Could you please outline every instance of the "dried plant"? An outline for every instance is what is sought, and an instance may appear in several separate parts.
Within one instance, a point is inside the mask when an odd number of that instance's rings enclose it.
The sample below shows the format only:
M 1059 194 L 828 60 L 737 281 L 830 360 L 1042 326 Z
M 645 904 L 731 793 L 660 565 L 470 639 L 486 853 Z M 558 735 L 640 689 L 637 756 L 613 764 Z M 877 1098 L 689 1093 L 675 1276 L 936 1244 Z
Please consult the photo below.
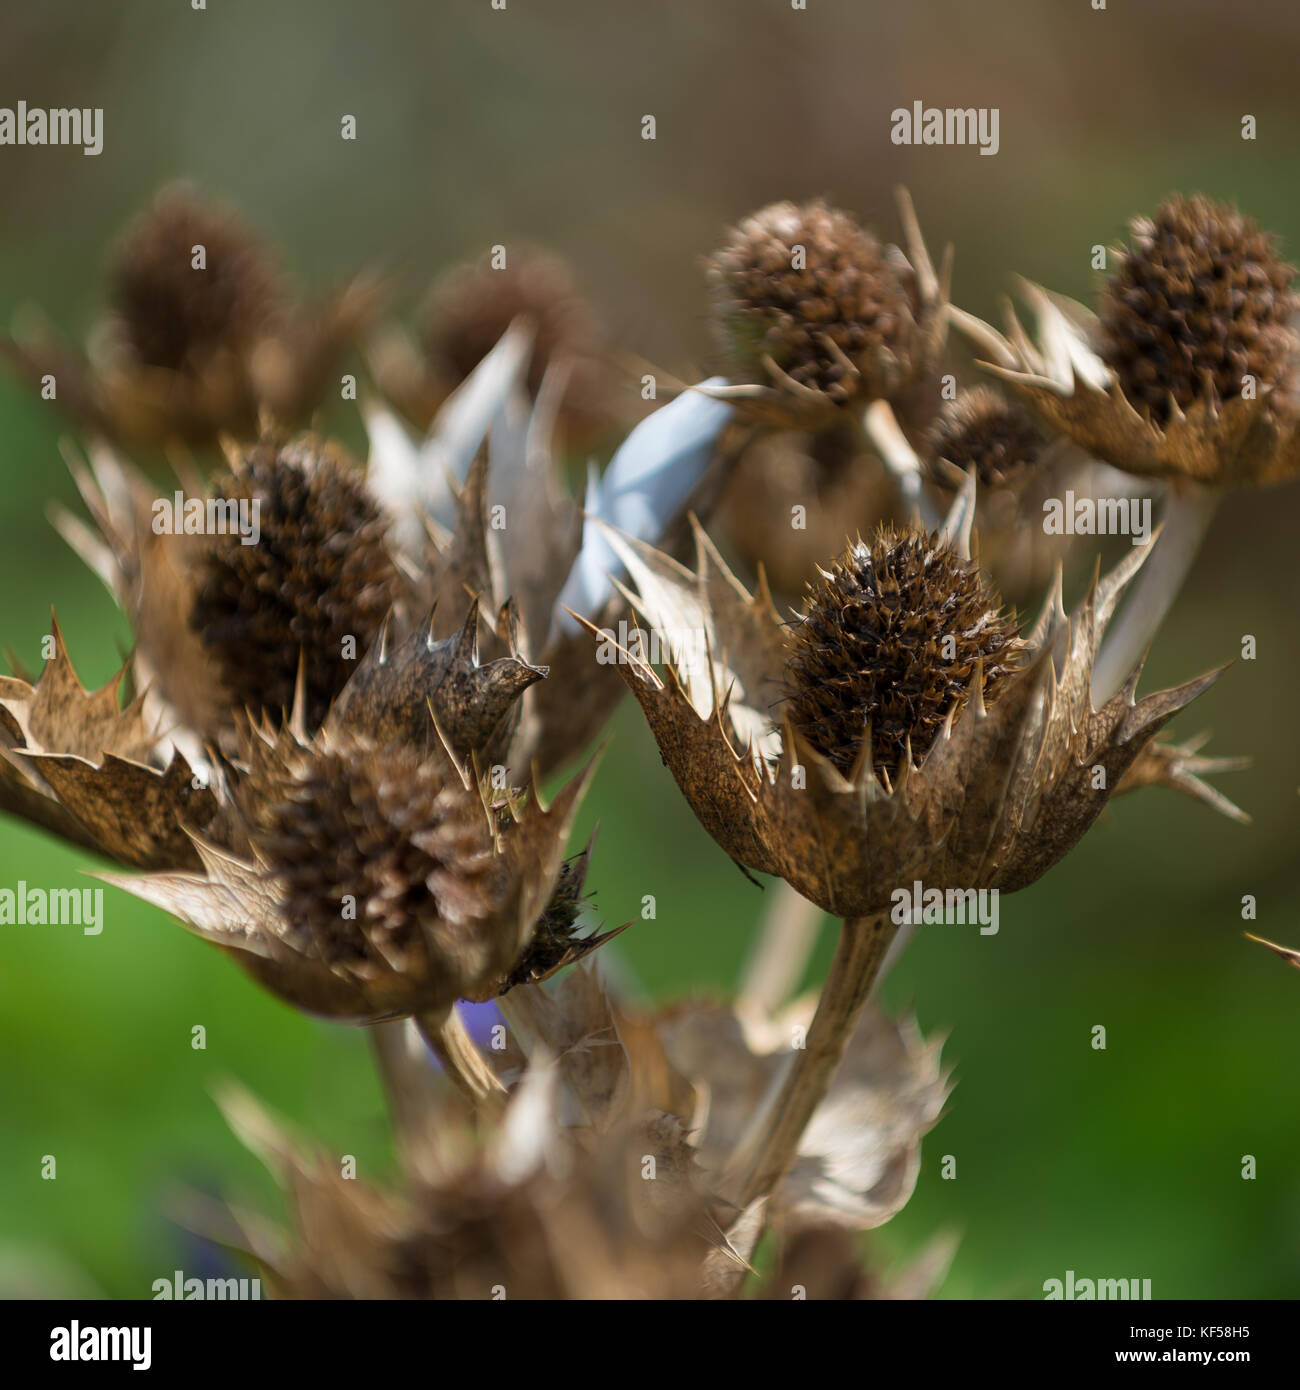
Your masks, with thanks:
M 948 303 L 951 251 L 936 272 L 904 194 L 905 254 L 824 202 L 775 204 L 742 221 L 706 268 L 727 374 L 687 387 L 637 425 L 577 499 L 555 455 L 608 413 L 609 356 L 566 270 L 537 252 L 460 272 L 434 295 L 421 351 L 391 335 L 372 342 L 365 463 L 322 436 L 288 431 L 326 359 L 363 316 L 339 308 L 317 340 L 301 338 L 268 255 L 227 212 L 170 192 L 130 235 L 117 276 L 115 367 L 82 374 L 70 398 L 92 438 L 68 459 L 88 514 L 54 520 L 129 617 L 135 641 L 121 673 L 95 691 L 78 678 L 56 621 L 40 674 L 0 679 L 0 807 L 117 864 L 101 878 L 165 910 L 294 1009 L 368 1028 L 393 1123 L 400 1172 L 358 1182 L 234 1089 L 222 1100 L 231 1123 L 287 1186 L 291 1209 L 283 1232 L 236 1205 L 202 1223 L 256 1262 L 278 1295 L 309 1298 L 660 1298 L 925 1296 L 952 1255 L 944 1236 L 894 1285 L 867 1273 L 855 1236 L 887 1222 L 908 1200 L 951 1087 L 935 1040 L 884 1013 L 871 994 L 892 952 L 921 920 L 897 904 L 914 887 L 973 896 L 1026 888 L 1074 849 L 1113 796 L 1163 785 L 1242 822 L 1247 819 L 1207 778 L 1242 764 L 1158 735 L 1223 669 L 1139 699 L 1140 660 L 1200 532 L 1177 509 L 1188 485 L 1274 481 L 1293 472 L 1293 276 L 1252 221 L 1201 199 L 1176 200 L 1135 228 L 1095 319 L 1031 286 L 1044 337 L 1036 347 L 1013 318 L 1006 338 Z M 781 880 L 737 997 L 645 1003 L 586 960 L 621 932 L 591 929 L 585 887 L 592 848 L 567 844 L 594 759 L 545 801 L 538 784 L 591 746 L 623 689 L 631 689 L 669 771 L 703 827 L 743 871 Z M 1066 614 L 1064 567 L 1076 550 L 1024 542 L 1044 493 L 1129 488 L 1122 475 L 1180 479 L 1161 538 L 1135 547 Z M 126 438 L 208 438 L 224 430 L 225 466 L 207 479 L 180 458 L 174 512 L 197 522 L 159 527 L 159 485 L 117 451 Z M 779 584 L 741 582 L 705 529 L 705 514 L 730 482 L 730 526 L 750 561 L 775 556 Z M 979 346 L 1004 387 L 938 385 L 949 322 Z M 821 910 L 843 920 L 822 990 L 792 999 Z M 1027 596 L 1049 555 L 1057 566 L 1036 620 L 1025 622 L 998 595 L 1004 574 Z M 493 999 L 504 1022 L 501 1046 L 479 1047 L 458 1006 Z M 817 513 L 799 541 L 766 545 L 763 524 L 811 501 Z M 216 274 L 191 282 L 175 248 L 202 235 Z M 1150 581 L 1159 600 L 1133 621 L 1125 592 Z M 208 523 L 250 515 L 257 534 Z M 9 348 L 29 374 L 40 353 Z
M 335 367 L 375 312 L 381 295 L 374 281 L 358 277 L 317 306 L 295 303 L 271 254 L 235 211 L 180 184 L 165 190 L 125 233 L 111 270 L 112 304 L 94 338 L 88 361 L 42 327 L 19 340 L 0 338 L 0 353 L 38 389 L 48 377 L 57 382 L 55 399 L 82 427 L 125 444 L 212 443 L 222 431 L 242 436 L 255 432 L 261 410 L 290 425 L 306 417 L 336 385 Z

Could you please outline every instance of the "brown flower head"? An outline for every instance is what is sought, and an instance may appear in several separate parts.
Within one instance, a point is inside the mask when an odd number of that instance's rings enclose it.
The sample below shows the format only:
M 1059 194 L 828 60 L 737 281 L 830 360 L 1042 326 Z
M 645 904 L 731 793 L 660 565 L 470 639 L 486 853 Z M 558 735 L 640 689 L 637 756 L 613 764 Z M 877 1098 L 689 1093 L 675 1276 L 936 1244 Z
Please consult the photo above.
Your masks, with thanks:
M 849 776 L 869 739 L 871 764 L 893 779 L 906 758 L 920 763 L 949 718 L 967 704 L 980 672 L 985 703 L 995 700 L 1007 676 L 1015 670 L 1022 648 L 1014 619 L 1006 615 L 979 570 L 951 547 L 916 530 L 899 531 L 883 527 L 869 545 L 858 540 L 810 590 L 800 619 L 791 626 L 785 675 L 786 713 L 794 732 Z
M 398 578 L 385 541 L 387 521 L 366 489 L 361 472 L 314 440 L 263 442 L 239 460 L 233 471 L 217 479 L 212 490 L 217 502 L 248 510 L 260 531 L 251 545 L 237 529 L 209 537 L 198 562 L 190 624 L 215 659 L 232 707 L 286 711 L 292 704 L 300 659 L 305 664 L 307 723 L 316 728 L 377 634 L 398 593 Z
M 199 199 L 184 188 L 168 190 L 128 228 L 112 271 L 112 299 L 125 343 L 139 365 L 173 371 L 201 371 L 210 359 L 223 354 L 238 359 L 274 328 L 283 311 L 282 283 L 269 251 L 231 209 Z M 197 253 L 203 256 L 202 266 L 194 264 Z
M 526 324 L 532 337 L 523 384 L 535 400 L 552 368 L 563 385 L 558 424 L 565 446 L 590 442 L 608 428 L 615 414 L 607 348 L 594 311 L 567 264 L 556 256 L 525 246 L 511 246 L 504 265 L 496 265 L 488 258 L 451 270 L 434 285 L 422 313 L 418 346 L 394 329 L 377 337 L 371 357 L 381 390 L 403 414 L 422 429 L 428 429 L 442 403 L 494 349 L 514 323 Z
M 845 213 L 817 200 L 802 206 L 787 202 L 772 204 L 746 219 L 707 264 L 715 322 L 729 359 L 746 385 L 714 392 L 787 423 L 823 421 L 838 405 L 892 394 L 931 364 L 943 342 L 947 268 L 942 280 L 934 272 L 906 197 L 901 203 L 908 236 L 909 255 L 881 243 Z
M 500 992 L 528 947 L 560 876 L 564 843 L 589 773 L 567 785 L 550 809 L 514 791 L 495 791 L 442 747 L 421 749 L 328 730 L 306 743 L 302 729 L 244 724 L 233 795 L 238 816 L 221 827 L 227 847 L 194 836 L 205 874 L 163 873 L 140 879 L 108 874 L 106 879 L 176 915 L 196 934 L 226 950 L 262 984 L 304 1011 L 360 1022 L 446 1009 L 459 998 L 486 998 Z
M 810 901 L 840 917 L 862 917 L 888 910 L 893 889 L 918 877 L 931 884 L 1012 891 L 1033 882 L 1077 843 L 1161 726 L 1217 678 L 1219 672 L 1135 701 L 1136 669 L 1121 692 L 1094 709 L 1090 689 L 1095 652 L 1120 597 L 1149 552 L 1144 546 L 1092 588 L 1080 609 L 1067 619 L 1058 587 L 1012 662 L 1013 631 L 984 604 L 956 605 L 999 635 L 988 666 L 969 639 L 952 650 L 972 667 L 968 686 L 953 691 L 940 729 L 921 728 L 924 757 L 901 758 L 895 776 L 875 764 L 868 739 L 847 773 L 797 729 L 780 701 L 799 631 L 782 622 L 764 588 L 751 597 L 700 532 L 695 573 L 641 544 L 620 540 L 618 550 L 636 585 L 635 604 L 646 625 L 665 635 L 670 651 L 664 679 L 634 652 L 623 652 L 617 668 L 638 699 L 667 765 L 704 826 L 741 866 L 785 878 Z M 967 564 L 975 484 L 969 477 L 936 542 Z M 1213 792 L 1185 771 L 1176 753 L 1162 771 L 1153 763 L 1152 779 L 1213 801 Z M 912 616 L 920 632 L 942 630 L 942 620 Z M 947 603 L 962 589 L 944 585 L 933 594 Z M 932 714 L 929 705 L 894 706 L 895 719 L 907 708 Z M 845 736 L 839 731 L 828 745 L 840 754 Z
M 1040 320 L 1035 343 L 1011 312 L 1006 336 L 972 316 L 952 308 L 950 319 L 985 357 L 984 366 L 1002 379 L 1056 432 L 1070 438 L 1090 455 L 1136 475 L 1189 480 L 1212 486 L 1276 483 L 1300 473 L 1300 413 L 1295 409 L 1293 382 L 1299 341 L 1293 322 L 1299 303 L 1292 287 L 1293 270 L 1280 260 L 1269 237 L 1235 209 L 1197 197 L 1172 199 L 1152 219 L 1133 223 L 1132 240 L 1104 294 L 1100 320 L 1081 305 L 1025 283 L 1022 288 Z
M 1170 199 L 1151 217 L 1133 221 L 1130 245 L 1108 283 L 1101 307 L 1101 356 L 1116 374 L 1123 393 L 1139 412 L 1159 426 L 1167 425 L 1175 409 L 1186 412 L 1202 399 L 1225 401 L 1240 395 L 1246 376 L 1264 390 L 1285 388 L 1295 367 L 1297 338 L 1293 324 L 1300 302 L 1293 288 L 1295 269 L 1281 261 L 1271 237 L 1234 207 L 1200 197 Z
M 530 393 L 536 396 L 550 364 L 567 359 L 582 361 L 598 358 L 602 349 L 594 312 L 581 292 L 568 266 L 555 256 L 526 248 L 515 251 L 499 269 L 485 260 L 453 270 L 435 286 L 423 315 L 422 340 L 427 357 L 436 374 L 453 386 L 462 382 L 499 341 L 515 320 L 523 317 L 533 323 L 535 335 L 526 379 Z
M 962 391 L 955 399 L 944 403 L 928 434 L 928 452 L 935 465 L 936 481 L 959 485 L 965 472 L 974 471 L 981 489 L 1000 488 L 1019 480 L 1040 458 L 1047 442 L 1031 414 L 1023 406 L 990 388 L 981 386 Z M 940 463 L 951 467 L 939 474 Z
M 384 1190 L 337 1178 L 337 1165 L 318 1161 L 246 1097 L 228 1092 L 223 1105 L 235 1130 L 287 1182 L 294 1226 L 287 1241 L 268 1242 L 263 1224 L 240 1222 L 244 1244 L 282 1296 L 480 1298 L 487 1287 L 504 1284 L 510 1297 L 739 1297 L 765 1217 L 774 1217 L 787 1236 L 810 1230 L 856 1232 L 883 1224 L 906 1203 L 917 1181 L 922 1136 L 936 1123 L 950 1089 L 936 1042 L 923 1040 L 909 1020 L 893 1021 L 869 1007 L 847 1043 L 843 1065 L 808 1129 L 796 1163 L 779 1188 L 741 1210 L 722 1196 L 736 1151 L 787 1061 L 792 1030 L 806 1028 L 813 1000 L 801 1000 L 777 1016 L 740 1018 L 716 1004 L 684 1004 L 651 1013 L 625 1011 L 589 966 L 566 973 L 553 990 L 520 983 L 499 1001 L 509 1027 L 509 1046 L 491 1059 L 510 1095 L 498 1122 L 467 1131 L 466 1116 L 431 1086 L 427 1060 L 409 1051 L 410 1025 L 376 1034 L 391 1059 L 383 1073 L 393 1107 L 406 1115 L 403 1188 Z M 654 1181 L 643 1180 L 647 1156 L 655 1161 Z
M 710 1215 L 705 1194 L 675 1180 L 681 1142 L 660 1123 L 619 1124 L 588 1147 L 573 1143 L 558 1114 L 555 1068 L 530 1068 L 514 1091 L 498 1128 L 485 1134 L 471 1130 L 463 1114 L 449 1106 L 433 1106 L 430 1140 L 414 1155 L 416 1170 L 401 1187 L 338 1179 L 338 1166 L 297 1140 L 243 1093 L 227 1090 L 222 1102 L 233 1128 L 288 1188 L 292 1227 L 286 1238 L 271 1240 L 265 1223 L 240 1221 L 241 1230 L 225 1237 L 255 1258 L 274 1296 L 295 1299 L 485 1299 L 502 1289 L 509 1299 L 655 1299 L 708 1297 L 711 1270 L 719 1253 L 708 1238 Z M 656 1182 L 640 1176 L 647 1153 L 659 1164 Z
M 379 287 L 358 278 L 316 306 L 292 299 L 272 255 L 232 209 L 181 184 L 165 189 L 128 229 L 111 270 L 111 308 L 92 337 L 88 361 L 45 330 L 17 341 L 0 337 L 0 352 L 26 380 L 39 387 L 48 374 L 57 377 L 59 405 L 96 434 L 123 442 L 157 445 L 175 441 L 210 446 L 222 432 L 245 438 L 256 434 L 263 411 L 285 425 L 303 418 L 337 382 L 337 361 L 374 313 Z

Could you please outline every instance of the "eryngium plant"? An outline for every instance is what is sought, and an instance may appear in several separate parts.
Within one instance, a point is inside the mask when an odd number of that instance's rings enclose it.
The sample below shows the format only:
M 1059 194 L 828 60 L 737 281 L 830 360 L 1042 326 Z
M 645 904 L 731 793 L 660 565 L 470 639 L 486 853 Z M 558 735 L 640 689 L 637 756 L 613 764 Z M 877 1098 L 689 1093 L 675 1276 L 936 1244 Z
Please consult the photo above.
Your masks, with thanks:
M 245 435 L 256 429 L 259 412 L 267 409 L 287 425 L 306 416 L 337 388 L 337 370 L 345 352 L 373 315 L 379 297 L 376 285 L 358 277 L 319 304 L 301 304 L 293 297 L 272 253 L 234 210 L 181 184 L 164 190 L 127 230 L 110 269 L 111 301 L 86 358 L 45 332 L 16 339 L 0 336 L 0 353 L 34 386 L 51 373 L 58 378 L 58 401 L 84 429 L 125 443 L 161 445 L 177 440 L 210 446 L 223 431 Z
M 363 465 L 324 437 L 287 431 L 357 319 L 346 306 L 306 338 L 269 255 L 231 213 L 172 192 L 132 232 L 118 265 L 109 359 L 70 377 L 69 403 L 96 436 L 69 461 L 91 521 L 59 511 L 58 527 L 115 595 L 135 634 L 123 671 L 97 690 L 78 678 L 56 621 L 43 670 L 0 680 L 0 806 L 118 864 L 107 880 L 167 910 L 292 1008 L 370 1029 L 402 1166 L 395 1180 L 349 1182 L 241 1095 L 227 1097 L 229 1118 L 289 1187 L 292 1211 L 284 1236 L 239 1213 L 217 1234 L 247 1250 L 277 1294 L 299 1297 L 778 1297 L 789 1279 L 836 1297 L 919 1296 L 943 1275 L 939 1245 L 892 1292 L 867 1275 L 849 1237 L 884 1223 L 907 1201 L 949 1088 L 935 1045 L 869 999 L 899 924 L 887 910 L 901 884 L 1017 891 L 1072 851 L 1113 795 L 1169 786 L 1246 819 L 1205 777 L 1237 765 L 1156 735 L 1220 673 L 1138 698 L 1134 627 L 1106 635 L 1130 584 L 1164 573 L 1135 630 L 1148 641 L 1175 588 L 1153 544 L 1135 550 L 1066 614 L 1060 569 L 1034 622 L 1007 607 L 972 543 L 978 493 L 995 555 L 1037 518 L 1029 494 L 1052 478 L 1113 487 L 1090 453 L 1129 473 L 1224 486 L 1294 473 L 1295 292 L 1270 240 L 1235 210 L 1179 198 L 1135 226 L 1096 317 L 1044 295 L 1041 349 L 1014 322 L 1006 339 L 948 304 L 949 257 L 936 272 L 904 195 L 905 253 L 823 202 L 774 204 L 742 222 L 707 270 L 728 374 L 685 390 L 632 431 L 580 502 L 563 485 L 552 445 L 606 419 L 604 350 L 567 271 L 535 254 L 517 257 L 505 279 L 477 266 L 442 284 L 417 355 L 371 345 L 377 385 L 397 412 L 368 400 L 369 456 Z M 799 949 L 728 1001 L 634 1002 L 583 959 L 616 935 L 589 930 L 585 850 L 566 847 L 591 764 L 545 802 L 537 783 L 589 745 L 624 685 L 633 691 L 670 770 L 699 820 L 740 867 L 785 880 L 764 933 L 778 937 L 821 908 L 845 919 L 821 995 L 792 1000 Z M 786 556 L 791 605 L 737 579 L 696 518 L 746 448 L 789 473 L 791 440 L 829 486 L 814 547 Z M 257 538 L 154 527 L 157 485 L 100 438 L 203 442 L 225 429 L 225 467 L 206 478 L 178 453 L 179 480 L 204 503 L 257 505 Z M 949 320 L 983 346 L 1006 385 L 938 392 Z M 636 649 L 603 666 L 615 620 L 632 615 L 669 642 L 661 673 Z M 492 999 L 506 1025 L 502 1046 L 478 1047 L 457 1006 Z M 742 472 L 754 517 L 789 500 L 766 467 Z M 177 250 L 202 234 L 217 274 L 191 283 Z M 773 1278 L 756 1283 L 753 1257 L 766 1230 L 777 1234 Z M 855 538 L 833 501 L 850 497 L 874 514 Z M 29 374 L 49 360 L 29 344 L 9 351 Z M 675 558 L 680 538 L 695 541 L 694 568 Z M 1234 399 L 1238 374 L 1261 389 Z
M 669 635 L 666 676 L 626 649 L 618 668 L 642 707 L 663 757 L 703 826 L 745 868 L 780 876 L 821 908 L 846 920 L 820 1012 L 737 1190 L 744 1201 L 768 1190 L 788 1166 L 812 1109 L 823 1094 L 898 925 L 888 910 L 897 887 L 914 882 L 1010 892 L 1031 884 L 1076 845 L 1164 724 L 1218 678 L 1219 671 L 1136 701 L 1137 668 L 1120 692 L 1095 709 L 1091 697 L 1093 661 L 1115 606 L 1150 549 L 1138 549 L 1103 581 L 1095 580 L 1078 612 L 1066 618 L 1059 579 L 1036 625 L 1023 637 L 971 564 L 970 535 L 976 484 L 971 474 L 939 533 L 882 531 L 869 546 L 857 541 L 812 589 L 801 614 L 784 621 L 765 590 L 747 593 L 700 530 L 695 571 L 639 543 L 615 540 L 636 587 L 633 605 L 649 626 Z M 1171 752 L 1161 781 L 1216 800 Z M 673 633 L 703 633 L 706 661 L 673 646 Z

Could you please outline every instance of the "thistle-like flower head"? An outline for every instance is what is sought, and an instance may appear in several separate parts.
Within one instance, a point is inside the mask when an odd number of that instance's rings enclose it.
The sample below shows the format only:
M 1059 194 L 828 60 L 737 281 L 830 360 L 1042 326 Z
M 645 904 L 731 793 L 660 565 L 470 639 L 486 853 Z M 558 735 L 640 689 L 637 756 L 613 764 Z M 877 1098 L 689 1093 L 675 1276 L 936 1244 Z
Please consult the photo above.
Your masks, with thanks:
M 1046 448 L 1045 436 L 1028 410 L 1005 395 L 984 385 L 962 391 L 951 401 L 945 402 L 928 432 L 927 445 L 937 482 L 959 485 L 965 472 L 974 471 L 981 491 L 1015 484 L 1039 461 Z M 946 471 L 940 472 L 940 465 L 948 465 Z
M 292 297 L 271 252 L 233 209 L 179 184 L 163 190 L 129 227 L 110 269 L 111 304 L 84 358 L 47 332 L 16 341 L 0 337 L 0 354 L 36 387 L 51 373 L 58 377 L 58 404 L 96 434 L 125 443 L 211 445 L 222 432 L 252 438 L 264 410 L 286 426 L 305 416 L 337 382 L 336 367 L 342 354 L 375 312 L 379 287 L 361 278 L 347 284 L 319 305 L 304 305 Z
M 547 373 L 553 369 L 563 381 L 558 423 L 561 439 L 570 447 L 590 442 L 607 430 L 617 414 L 606 345 L 595 313 L 569 266 L 557 256 L 528 246 L 510 245 L 503 264 L 489 258 L 456 267 L 435 282 L 421 312 L 418 342 L 394 326 L 376 335 L 370 351 L 371 366 L 382 393 L 413 423 L 427 431 L 447 397 L 468 379 L 514 325 L 526 325 L 531 335 L 524 381 L 529 396 L 539 399 Z
M 124 345 L 140 367 L 199 372 L 214 356 L 242 356 L 274 329 L 284 310 L 283 285 L 269 250 L 230 208 L 197 198 L 186 188 L 166 190 L 126 231 L 112 270 L 112 301 Z M 196 248 L 201 248 L 203 268 L 195 268 Z
M 161 873 L 141 879 L 109 874 L 105 879 L 171 912 L 196 934 L 230 952 L 259 982 L 305 1011 L 362 1023 L 450 1007 L 457 999 L 489 998 L 505 989 L 523 959 L 561 873 L 564 845 L 587 776 L 571 781 L 548 810 L 533 796 L 493 788 L 444 747 L 418 747 L 325 730 L 308 742 L 298 729 L 245 723 L 233 776 L 234 816 L 222 819 L 221 841 L 193 837 L 205 873 Z
M 570 971 L 552 991 L 521 982 L 500 1003 L 510 1022 L 510 1047 L 492 1060 L 511 1093 L 497 1127 L 480 1123 L 472 1134 L 462 1112 L 428 1088 L 427 1063 L 410 1064 L 403 1032 L 386 1031 L 398 1058 L 384 1073 L 393 1095 L 423 1106 L 424 1125 L 409 1132 L 403 1160 L 408 1179 L 399 1191 L 338 1179 L 337 1165 L 320 1160 L 244 1095 L 227 1092 L 223 1104 L 232 1126 L 290 1188 L 293 1229 L 285 1240 L 269 1241 L 263 1222 L 242 1222 L 243 1240 L 278 1294 L 291 1297 L 472 1298 L 499 1284 L 513 1297 L 738 1297 L 765 1217 L 775 1217 L 785 1235 L 860 1231 L 881 1225 L 905 1204 L 918 1179 L 921 1139 L 938 1119 L 950 1090 L 936 1040 L 924 1041 L 910 1020 L 893 1021 L 870 1006 L 849 1040 L 841 1069 L 806 1133 L 796 1164 L 778 1188 L 741 1210 L 723 1196 L 728 1167 L 787 1060 L 791 1029 L 806 1029 L 813 1001 L 802 999 L 776 1017 L 742 1019 L 719 1005 L 692 1002 L 648 1013 L 625 1010 L 590 967 Z M 654 1159 L 654 1181 L 644 1181 L 646 1158 Z
M 906 759 L 921 761 L 948 720 L 965 706 L 981 677 L 984 702 L 994 701 L 1023 650 L 1014 620 L 1006 615 L 978 569 L 949 545 L 914 529 L 882 528 L 870 544 L 856 541 L 810 590 L 800 618 L 791 625 L 785 674 L 786 714 L 794 732 L 849 776 L 869 741 L 871 763 L 893 779 Z
M 188 621 L 218 665 L 230 707 L 284 711 L 292 705 L 300 660 L 305 664 L 307 721 L 316 728 L 356 667 L 358 655 L 368 652 L 399 592 L 399 578 L 386 544 L 387 519 L 367 491 L 360 470 L 316 440 L 265 441 L 237 459 L 235 468 L 215 481 L 212 492 L 219 502 L 258 509 L 260 535 L 253 544 L 235 530 L 206 538 L 195 557 L 195 594 Z
M 1300 473 L 1300 416 L 1295 407 L 1294 384 L 1300 340 L 1294 322 L 1300 303 L 1292 286 L 1294 270 L 1280 259 L 1269 236 L 1234 208 L 1199 197 L 1171 199 L 1150 218 L 1133 222 L 1130 248 L 1114 253 L 1120 261 L 1104 292 L 1099 319 L 1081 305 L 1027 284 L 1022 289 L 1039 317 L 1038 342 L 1033 341 L 1010 310 L 1006 336 L 972 316 L 951 308 L 949 317 L 985 357 L 984 366 L 1001 378 L 1056 432 L 1072 439 L 1087 453 L 1129 473 L 1220 486 L 1275 483 Z
M 846 213 L 817 200 L 802 207 L 790 202 L 772 204 L 744 220 L 708 266 L 718 326 L 735 365 L 745 374 L 761 375 L 770 361 L 797 384 L 843 402 L 863 390 L 863 363 L 870 375 L 878 362 L 908 355 L 913 307 L 903 272 L 888 259 L 884 247 Z
M 1244 378 L 1250 378 L 1261 391 L 1286 390 L 1296 367 L 1299 342 L 1293 322 L 1300 307 L 1293 285 L 1296 270 L 1282 261 L 1271 237 L 1234 207 L 1199 197 L 1170 199 L 1151 217 L 1133 221 L 1130 242 L 1106 288 L 1101 307 L 1101 352 L 1129 403 L 1158 426 L 1167 425 L 1176 410 L 1187 411 L 1204 399 L 1222 402 L 1241 395 Z
M 855 597 L 851 624 L 824 599 L 811 626 L 782 622 L 764 588 L 752 597 L 733 577 L 701 531 L 695 572 L 640 544 L 617 542 L 635 584 L 634 605 L 670 648 L 662 679 L 636 651 L 622 651 L 617 667 L 641 704 L 664 759 L 702 823 L 739 864 L 785 878 L 810 901 L 841 917 L 886 910 L 894 889 L 918 877 L 938 885 L 1011 891 L 1031 883 L 1076 844 L 1163 724 L 1217 678 L 1218 672 L 1136 701 L 1137 669 L 1119 694 L 1094 709 L 1090 693 L 1092 665 L 1105 626 L 1150 547 L 1140 549 L 1094 587 L 1069 619 L 1061 604 L 1060 578 L 1037 624 L 1021 639 L 967 569 L 975 484 L 969 477 L 937 538 L 912 537 L 902 551 L 922 576 L 926 554 L 945 576 L 941 583 L 876 586 Z M 1164 766 L 1151 759 L 1146 777 L 1219 803 L 1176 755 Z M 876 591 L 922 609 L 889 611 Z M 872 667 L 894 639 L 905 638 L 887 664 Z M 878 712 L 886 739 L 878 762 L 874 722 Z M 824 582 L 844 588 L 844 566 Z M 798 702 L 789 700 L 792 674 L 799 688 Z
M 891 394 L 930 366 L 943 342 L 947 268 L 941 281 L 930 262 L 909 202 L 900 200 L 908 236 L 908 254 L 881 243 L 850 216 L 818 199 L 802 206 L 789 202 L 775 203 L 745 219 L 707 264 L 716 326 L 739 384 L 715 393 L 783 423 L 823 422 L 838 406 Z

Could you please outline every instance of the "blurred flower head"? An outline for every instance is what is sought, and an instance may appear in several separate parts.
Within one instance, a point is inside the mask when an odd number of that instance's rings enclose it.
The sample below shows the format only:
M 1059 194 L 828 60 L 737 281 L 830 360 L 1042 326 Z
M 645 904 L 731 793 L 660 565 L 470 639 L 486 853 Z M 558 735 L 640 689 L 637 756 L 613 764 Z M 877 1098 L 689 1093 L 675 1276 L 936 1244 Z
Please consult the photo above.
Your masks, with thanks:
M 86 429 L 126 444 L 213 443 L 222 431 L 244 438 L 255 433 L 263 412 L 286 426 L 302 419 L 337 385 L 336 365 L 377 307 L 378 287 L 362 278 L 353 281 L 316 306 L 294 301 L 271 253 L 233 210 L 182 185 L 166 188 L 126 231 L 111 271 L 112 306 L 93 338 L 88 361 L 43 330 L 0 342 L 0 350 L 22 376 L 38 386 L 51 375 L 57 383 L 57 401 Z
M 945 339 L 948 267 L 936 275 L 906 195 L 900 199 L 907 235 L 907 252 L 882 244 L 846 213 L 817 200 L 802 206 L 787 202 L 773 204 L 745 219 L 707 264 L 714 318 L 737 384 L 714 392 L 764 419 L 793 426 L 823 423 L 839 407 L 892 395 L 932 367 Z

